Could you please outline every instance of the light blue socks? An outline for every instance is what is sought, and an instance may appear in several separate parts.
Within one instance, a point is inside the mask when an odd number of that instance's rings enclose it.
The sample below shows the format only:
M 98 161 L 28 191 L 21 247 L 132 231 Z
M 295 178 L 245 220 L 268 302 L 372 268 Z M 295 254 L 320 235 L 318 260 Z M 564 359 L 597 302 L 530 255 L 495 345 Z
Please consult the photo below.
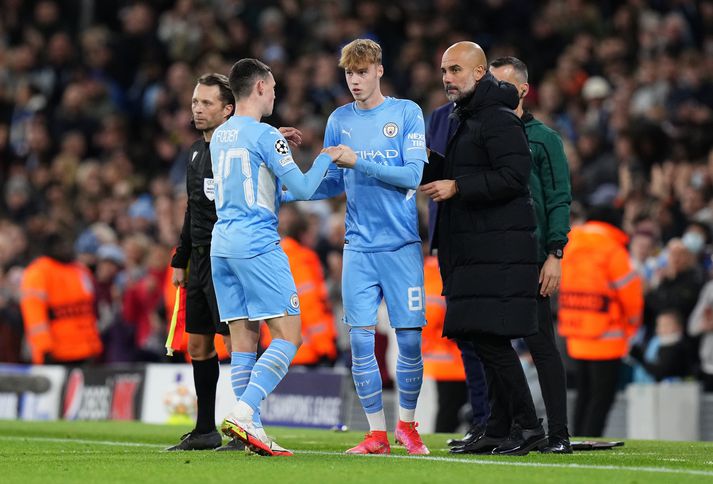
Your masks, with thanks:
M 410 422 L 414 421 L 414 415 L 423 380 L 423 363 L 421 347 L 421 329 L 397 329 L 396 334 L 399 351 L 396 368 L 396 373 L 399 396 L 399 413 L 401 421 Z

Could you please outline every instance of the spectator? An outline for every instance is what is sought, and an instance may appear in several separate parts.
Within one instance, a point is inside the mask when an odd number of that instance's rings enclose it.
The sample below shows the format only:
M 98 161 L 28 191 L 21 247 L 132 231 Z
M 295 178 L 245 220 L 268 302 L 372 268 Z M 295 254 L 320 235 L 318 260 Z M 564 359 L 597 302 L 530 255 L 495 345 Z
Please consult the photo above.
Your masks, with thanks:
M 664 310 L 657 315 L 656 322 L 656 334 L 645 347 L 634 345 L 630 351 L 630 356 L 639 364 L 635 367 L 634 382 L 646 382 L 670 380 L 678 380 L 691 374 L 689 350 L 685 337 L 685 328 L 680 314 L 674 310 Z
M 163 360 L 165 335 L 165 318 L 161 317 L 163 290 L 163 283 L 170 253 L 166 247 L 158 244 L 152 244 L 146 250 L 145 257 L 146 271 L 136 279 L 128 283 L 123 298 L 123 309 L 122 316 L 125 322 L 133 328 L 136 353 L 135 358 L 144 361 L 158 361 Z M 143 265 L 144 261 L 139 262 Z
M 689 335 L 700 340 L 699 352 L 700 362 L 699 374 L 706 392 L 713 392 L 713 281 L 709 281 L 702 290 L 693 312 L 688 320 L 688 325 L 687 327 Z
M 680 239 L 672 239 L 667 245 L 667 253 L 665 266 L 658 273 L 659 282 L 657 287 L 647 294 L 645 301 L 645 323 L 648 336 L 653 333 L 656 317 L 666 309 L 676 309 L 686 321 L 695 306 L 702 284 L 702 272 L 695 264 L 695 257 Z
M 98 317 L 98 326 L 105 349 L 103 360 L 108 363 L 133 361 L 133 332 L 124 322 L 122 318 L 122 303 L 124 288 L 124 277 L 123 270 L 125 263 L 125 257 L 123 249 L 118 245 L 111 243 L 100 245 L 96 253 L 97 262 L 95 272 L 95 289 Z

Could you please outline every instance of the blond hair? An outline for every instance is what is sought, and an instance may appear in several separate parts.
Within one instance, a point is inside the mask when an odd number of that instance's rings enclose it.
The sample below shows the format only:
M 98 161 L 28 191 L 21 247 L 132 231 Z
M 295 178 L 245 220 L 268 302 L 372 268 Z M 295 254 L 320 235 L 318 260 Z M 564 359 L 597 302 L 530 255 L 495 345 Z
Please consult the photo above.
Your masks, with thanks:
M 342 48 L 339 64 L 340 68 L 352 70 L 358 68 L 365 67 L 371 64 L 381 65 L 382 59 L 382 50 L 379 44 L 369 39 L 356 39 Z

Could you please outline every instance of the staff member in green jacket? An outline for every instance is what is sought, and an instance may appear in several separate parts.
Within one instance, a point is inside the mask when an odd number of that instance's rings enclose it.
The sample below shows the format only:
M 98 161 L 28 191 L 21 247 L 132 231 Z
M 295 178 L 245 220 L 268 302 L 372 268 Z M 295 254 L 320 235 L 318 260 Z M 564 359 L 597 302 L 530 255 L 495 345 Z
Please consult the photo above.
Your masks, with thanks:
M 516 57 L 502 57 L 491 62 L 490 71 L 497 79 L 511 83 L 516 87 L 520 98 L 516 113 L 524 122 L 533 161 L 529 184 L 536 210 L 539 262 L 541 267 L 540 276 L 540 296 L 538 300 L 538 315 L 539 329 L 538 334 L 525 338 L 537 370 L 547 415 L 549 443 L 542 451 L 548 453 L 571 453 L 567 423 L 566 387 L 564 366 L 554 340 L 554 329 L 549 298 L 558 288 L 561 275 L 561 261 L 569 230 L 571 189 L 568 165 L 560 136 L 523 109 L 523 101 L 529 90 L 527 66 Z

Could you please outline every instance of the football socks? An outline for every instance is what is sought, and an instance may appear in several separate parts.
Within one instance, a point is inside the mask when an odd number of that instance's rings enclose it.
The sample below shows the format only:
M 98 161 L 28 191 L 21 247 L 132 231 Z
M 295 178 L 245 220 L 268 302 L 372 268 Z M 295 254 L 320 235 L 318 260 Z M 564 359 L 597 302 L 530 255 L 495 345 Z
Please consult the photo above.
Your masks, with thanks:
M 357 394 L 369 420 L 371 430 L 385 430 L 385 419 L 383 415 L 382 390 L 382 381 L 374 351 L 375 345 L 375 331 L 367 329 L 354 327 L 349 330 L 352 355 L 352 374 Z
M 219 374 L 219 361 L 217 355 L 205 360 L 192 360 L 193 375 L 197 399 L 197 408 L 196 431 L 201 434 L 211 433 L 215 431 L 215 412 L 216 390 Z
M 252 370 L 256 362 L 257 355 L 256 352 L 231 352 L 231 384 L 236 400 L 240 400 L 249 383 Z M 253 422 L 256 427 L 262 427 L 259 406 L 253 414 Z
M 295 345 L 288 341 L 280 339 L 273 339 L 271 343 L 255 364 L 250 375 L 250 380 L 242 395 L 240 400 L 248 405 L 257 412 L 260 406 L 261 401 L 271 393 L 287 373 L 290 365 L 296 353 L 297 349 Z
M 396 371 L 397 382 L 399 393 L 399 411 L 400 419 L 405 422 L 410 422 L 414 421 L 415 410 L 423 379 L 423 362 L 421 348 L 421 329 L 397 329 L 396 334 L 399 352 L 397 360 Z

